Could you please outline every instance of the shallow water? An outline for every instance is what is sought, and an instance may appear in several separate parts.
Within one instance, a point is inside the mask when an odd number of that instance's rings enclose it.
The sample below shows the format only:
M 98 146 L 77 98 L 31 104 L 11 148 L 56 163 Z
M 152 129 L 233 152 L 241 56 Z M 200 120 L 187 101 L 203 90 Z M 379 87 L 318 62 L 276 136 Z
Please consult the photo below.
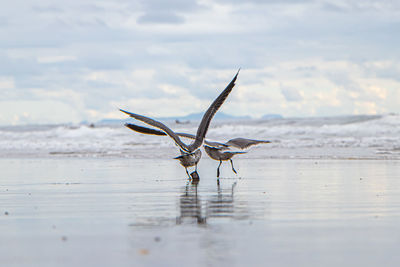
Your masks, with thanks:
M 3 266 L 177 266 L 181 265 L 202 266 L 398 266 L 400 259 L 398 248 L 400 244 L 400 162 L 385 160 L 282 160 L 240 159 L 235 162 L 239 175 L 233 174 L 228 164 L 223 163 L 222 176 L 218 185 L 215 175 L 218 163 L 207 159 L 201 161 L 199 167 L 200 180 L 197 184 L 186 180 L 184 169 L 173 160 L 121 159 L 26 159 L 0 159 L 0 200 L 2 204 L 0 210 L 0 261 Z

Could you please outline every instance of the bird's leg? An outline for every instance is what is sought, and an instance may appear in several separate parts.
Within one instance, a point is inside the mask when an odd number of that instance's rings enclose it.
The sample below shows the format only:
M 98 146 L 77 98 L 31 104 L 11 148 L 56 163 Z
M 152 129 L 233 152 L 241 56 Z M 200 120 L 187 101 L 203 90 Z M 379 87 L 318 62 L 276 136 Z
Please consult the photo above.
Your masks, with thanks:
M 195 166 L 195 170 L 197 173 L 197 163 Z
M 191 175 L 189 173 L 187 168 L 185 168 L 187 174 L 189 178 L 190 179 L 191 179 Z
M 220 174 L 220 170 L 219 170 L 222 163 L 222 161 L 221 159 L 218 167 L 217 170 L 217 178 L 218 178 Z
M 235 174 L 237 174 L 236 170 L 234 168 L 232 159 L 230 159 L 230 164 L 231 162 L 232 169 Z

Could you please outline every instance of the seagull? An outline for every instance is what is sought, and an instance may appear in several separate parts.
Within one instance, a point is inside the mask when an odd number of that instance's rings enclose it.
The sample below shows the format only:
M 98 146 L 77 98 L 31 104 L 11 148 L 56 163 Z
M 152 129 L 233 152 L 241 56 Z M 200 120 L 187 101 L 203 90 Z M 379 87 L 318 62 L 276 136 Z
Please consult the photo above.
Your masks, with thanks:
M 185 169 L 190 179 L 191 177 L 187 168 L 192 166 L 196 166 L 195 173 L 197 170 L 197 165 L 201 157 L 201 152 L 199 148 L 203 143 L 204 139 L 209 127 L 211 121 L 215 114 L 224 102 L 235 85 L 235 82 L 239 73 L 240 68 L 232 80 L 218 97 L 212 103 L 204 114 L 198 128 L 196 135 L 193 142 L 188 145 L 181 141 L 180 137 L 172 130 L 161 122 L 155 120 L 145 116 L 133 113 L 120 109 L 120 111 L 127 114 L 131 117 L 161 130 L 163 134 L 171 137 L 174 141 L 177 146 L 179 146 L 181 153 L 181 155 L 175 158 L 179 160 L 181 164 Z
M 233 173 L 237 173 L 233 165 L 232 157 L 238 154 L 243 154 L 248 152 L 240 151 L 231 151 L 229 150 L 231 147 L 241 149 L 241 150 L 251 147 L 249 146 L 257 145 L 263 143 L 271 143 L 271 141 L 242 138 L 238 137 L 230 140 L 225 143 L 215 142 L 204 140 L 204 148 L 209 157 L 220 162 L 217 169 L 217 179 L 220 175 L 220 167 L 223 161 L 230 161 Z M 158 135 L 163 136 L 167 134 L 158 130 L 145 127 L 129 123 L 127 123 L 124 125 L 134 131 L 145 134 Z M 177 136 L 193 139 L 197 138 L 194 135 L 186 133 L 176 133 Z

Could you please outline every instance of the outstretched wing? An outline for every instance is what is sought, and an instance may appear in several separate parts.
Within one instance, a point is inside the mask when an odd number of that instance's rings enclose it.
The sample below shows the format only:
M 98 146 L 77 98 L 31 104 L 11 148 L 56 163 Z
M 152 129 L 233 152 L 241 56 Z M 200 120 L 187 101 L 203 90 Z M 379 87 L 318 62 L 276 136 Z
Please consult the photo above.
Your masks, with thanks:
M 165 132 L 158 130 L 145 127 L 129 123 L 125 123 L 125 126 L 129 128 L 134 131 L 145 134 L 153 135 L 166 136 L 167 134 Z
M 198 128 L 195 141 L 190 145 L 188 147 L 190 151 L 193 151 L 202 145 L 204 139 L 209 127 L 211 121 L 215 114 L 224 102 L 235 85 L 235 82 L 239 73 L 240 69 L 238 71 L 232 80 L 224 90 L 214 101 L 207 110 L 203 116 L 202 120 Z
M 258 140 L 242 138 L 235 138 L 233 139 L 232 139 L 227 142 L 226 141 L 226 145 L 231 146 L 242 149 L 245 149 L 251 146 L 263 143 L 271 143 L 270 141 L 264 140 Z
M 165 125 L 163 123 L 141 115 L 133 113 L 120 109 L 120 111 L 125 113 L 129 115 L 131 117 L 141 121 L 147 124 L 160 129 L 173 139 L 175 142 L 182 150 L 190 153 L 191 152 L 186 144 L 183 143 L 180 139 L 178 135 Z
M 124 125 L 134 131 L 144 134 L 155 135 L 164 136 L 168 135 L 165 132 L 158 130 L 145 127 L 129 123 L 127 123 Z M 228 145 L 221 143 L 204 140 L 205 143 L 210 146 L 215 147 L 227 147 Z M 189 138 L 194 140 L 196 138 L 194 135 L 186 133 L 174 133 L 177 135 L 181 137 Z

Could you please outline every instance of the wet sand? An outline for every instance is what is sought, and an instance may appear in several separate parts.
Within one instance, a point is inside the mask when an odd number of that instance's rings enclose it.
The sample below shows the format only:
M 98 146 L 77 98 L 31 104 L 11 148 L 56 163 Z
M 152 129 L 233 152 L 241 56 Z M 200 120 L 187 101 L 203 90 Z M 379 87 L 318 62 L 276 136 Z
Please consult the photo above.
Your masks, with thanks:
M 188 182 L 183 168 L 171 159 L 156 160 L 146 159 L 89 159 L 67 158 L 17 159 L 0 159 L 0 233 L 0 261 L 2 266 L 260 266 L 399 266 L 400 224 L 400 161 L 380 160 L 285 160 L 239 159 L 234 164 L 240 175 L 235 175 L 224 162 L 219 186 L 216 180 L 217 162 L 204 158 L 199 165 L 200 180 L 198 184 Z

